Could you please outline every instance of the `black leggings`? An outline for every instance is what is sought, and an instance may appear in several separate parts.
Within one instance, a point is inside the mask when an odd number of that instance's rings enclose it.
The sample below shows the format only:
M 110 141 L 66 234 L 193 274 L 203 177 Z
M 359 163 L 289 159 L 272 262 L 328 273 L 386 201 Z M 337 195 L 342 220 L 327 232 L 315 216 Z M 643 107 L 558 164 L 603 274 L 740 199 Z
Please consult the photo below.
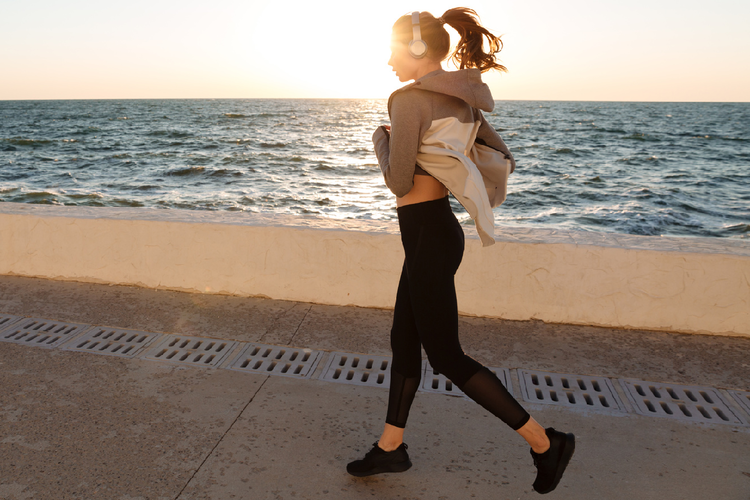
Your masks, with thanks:
M 405 427 L 411 405 L 420 383 L 422 367 L 421 350 L 423 346 L 432 368 L 448 378 L 466 394 L 517 431 L 530 419 L 529 415 L 511 395 L 493 373 L 463 352 L 458 337 L 458 316 L 454 277 L 462 259 L 464 248 L 464 234 L 450 207 L 449 197 L 442 199 L 398 207 L 398 217 L 405 257 L 397 294 L 391 337 L 391 344 L 393 355 L 389 401 L 386 423 L 401 428 Z

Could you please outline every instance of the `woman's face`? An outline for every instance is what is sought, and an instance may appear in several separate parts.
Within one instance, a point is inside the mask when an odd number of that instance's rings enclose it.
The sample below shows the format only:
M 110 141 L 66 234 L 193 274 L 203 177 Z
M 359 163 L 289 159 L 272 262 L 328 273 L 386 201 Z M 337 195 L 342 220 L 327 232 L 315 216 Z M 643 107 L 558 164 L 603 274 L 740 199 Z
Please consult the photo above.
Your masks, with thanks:
M 419 64 L 419 60 L 411 56 L 408 49 L 408 45 L 394 40 L 391 44 L 391 56 L 388 63 L 396 74 L 400 82 L 405 82 L 416 79 Z

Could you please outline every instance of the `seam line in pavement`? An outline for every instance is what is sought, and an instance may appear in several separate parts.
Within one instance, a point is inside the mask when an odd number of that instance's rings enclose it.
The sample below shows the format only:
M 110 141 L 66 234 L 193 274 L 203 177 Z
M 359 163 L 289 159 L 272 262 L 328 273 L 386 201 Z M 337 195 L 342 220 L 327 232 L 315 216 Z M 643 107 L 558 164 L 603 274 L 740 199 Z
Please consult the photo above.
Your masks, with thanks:
M 275 317 L 270 325 L 264 333 L 259 337 L 259 342 L 264 342 L 267 335 L 274 330 L 280 319 L 286 315 L 296 307 L 295 304 L 288 309 L 281 312 Z
M 179 492 L 174 498 L 174 500 L 178 500 L 183 493 L 207 461 L 213 454 L 214 452 L 247 408 L 254 400 L 265 384 L 270 378 L 270 376 L 266 376 L 265 380 L 261 384 L 249 400 L 243 407 L 229 426 L 212 448 Z
M 312 308 L 314 306 L 310 305 L 304 315 L 302 319 L 298 325 L 295 331 L 290 339 L 288 343 L 291 345 L 292 342 L 296 336 L 305 320 L 308 314 Z

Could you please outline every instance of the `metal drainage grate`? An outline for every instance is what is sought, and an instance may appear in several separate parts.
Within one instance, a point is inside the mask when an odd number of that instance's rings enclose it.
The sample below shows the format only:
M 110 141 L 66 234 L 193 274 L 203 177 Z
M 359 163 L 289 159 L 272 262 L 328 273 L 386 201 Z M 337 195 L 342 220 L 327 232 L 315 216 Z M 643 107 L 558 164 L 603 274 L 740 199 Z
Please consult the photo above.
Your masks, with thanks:
M 610 380 L 605 377 L 597 377 L 568 374 L 561 374 L 527 370 L 518 370 L 520 385 L 523 399 L 528 402 L 603 410 L 611 410 L 625 412 L 624 406 L 618 397 Z
M 747 413 L 750 414 L 750 392 L 729 390 L 729 392 L 732 396 Z
M 634 406 L 637 413 L 642 415 L 666 417 L 680 420 L 716 423 L 739 424 L 747 424 L 730 409 L 717 390 L 707 387 L 657 383 L 630 379 L 620 379 L 620 383 Z
M 95 327 L 86 333 L 62 345 L 62 349 L 118 356 L 130 358 L 134 357 L 156 340 L 162 334 L 156 333 L 101 327 Z
M 163 339 L 156 345 L 148 350 L 142 357 L 146 359 L 198 366 L 207 366 L 216 367 L 223 361 L 236 346 L 238 342 L 213 339 L 169 334 L 165 334 Z
M 22 317 L 10 315 L 4 314 L 0 314 L 0 332 L 9 327 L 20 319 Z
M 388 387 L 390 382 L 390 370 L 391 356 L 376 356 L 335 352 L 331 352 L 328 362 L 319 380 L 377 387 Z
M 322 352 L 309 349 L 285 347 L 257 344 L 247 344 L 227 368 L 247 372 L 303 378 L 309 378 L 313 373 L 321 357 Z
M 51 320 L 31 318 L 16 322 L 3 330 L 0 334 L 0 341 L 50 348 L 56 347 L 70 339 L 91 328 L 91 325 L 69 323 Z
M 446 377 L 433 369 L 428 361 L 423 361 L 423 375 L 420 390 L 427 392 L 437 393 L 464 397 L 469 398 Z M 513 391 L 510 376 L 510 370 L 503 368 L 486 367 L 499 378 L 501 382 L 512 395 Z

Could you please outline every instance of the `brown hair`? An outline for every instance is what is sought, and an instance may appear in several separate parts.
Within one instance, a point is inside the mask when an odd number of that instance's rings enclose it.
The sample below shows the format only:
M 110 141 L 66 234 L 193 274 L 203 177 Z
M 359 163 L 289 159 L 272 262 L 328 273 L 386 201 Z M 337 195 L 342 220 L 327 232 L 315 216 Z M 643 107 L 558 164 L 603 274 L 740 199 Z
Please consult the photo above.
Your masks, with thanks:
M 442 24 L 448 24 L 458 32 L 460 39 L 454 52 L 450 57 L 460 69 L 471 68 L 476 68 L 483 72 L 493 69 L 501 71 L 507 71 L 506 67 L 496 62 L 496 54 L 504 47 L 501 39 L 491 33 L 479 23 L 478 14 L 473 10 L 468 8 L 461 7 L 448 10 L 438 19 L 428 12 L 420 12 L 420 29 L 422 38 L 428 46 L 427 58 L 442 62 L 447 57 L 450 49 L 450 36 Z M 411 15 L 405 15 L 398 19 L 393 27 L 394 38 L 398 41 L 408 43 L 412 38 Z M 482 48 L 486 37 L 489 49 L 486 53 Z

